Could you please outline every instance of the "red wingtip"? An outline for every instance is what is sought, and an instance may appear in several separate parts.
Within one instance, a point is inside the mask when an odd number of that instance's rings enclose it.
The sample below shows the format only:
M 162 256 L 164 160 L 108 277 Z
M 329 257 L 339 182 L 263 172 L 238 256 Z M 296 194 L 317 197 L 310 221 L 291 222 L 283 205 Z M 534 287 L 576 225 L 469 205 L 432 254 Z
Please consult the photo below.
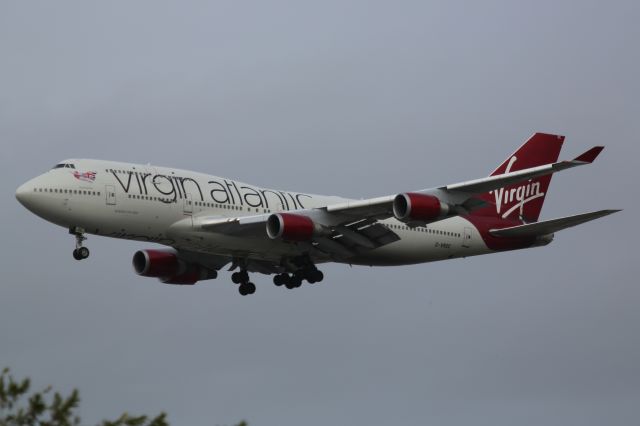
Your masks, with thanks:
M 592 163 L 597 157 L 604 148 L 604 146 L 596 146 L 575 158 L 573 161 L 585 162 L 586 163 Z

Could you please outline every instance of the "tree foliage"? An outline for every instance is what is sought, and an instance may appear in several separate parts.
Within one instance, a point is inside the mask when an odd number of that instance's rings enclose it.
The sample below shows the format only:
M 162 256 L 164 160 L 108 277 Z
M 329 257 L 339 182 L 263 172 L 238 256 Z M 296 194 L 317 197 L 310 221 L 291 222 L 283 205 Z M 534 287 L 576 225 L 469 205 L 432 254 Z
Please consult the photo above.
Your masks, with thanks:
M 0 374 L 0 426 L 76 426 L 82 423 L 76 412 L 80 401 L 78 389 L 72 390 L 71 394 L 65 397 L 58 392 L 52 392 L 52 387 L 48 386 L 42 390 L 29 394 L 31 385 L 29 377 L 18 381 L 11 375 L 9 369 L 5 367 Z M 164 412 L 152 418 L 144 415 L 138 416 L 132 416 L 125 412 L 115 420 L 104 420 L 97 426 L 169 426 Z M 234 426 L 248 426 L 247 421 L 242 421 Z
M 80 419 L 76 412 L 80 401 L 78 389 L 74 389 L 69 396 L 64 396 L 58 392 L 52 392 L 51 386 L 39 391 L 30 393 L 31 383 L 29 377 L 18 381 L 11 375 L 9 369 L 5 368 L 0 375 L 0 426 L 75 426 L 80 425 Z M 169 426 L 164 412 L 152 418 L 144 415 L 138 416 L 131 416 L 127 413 L 123 413 L 120 417 L 113 421 L 105 420 L 98 426 Z

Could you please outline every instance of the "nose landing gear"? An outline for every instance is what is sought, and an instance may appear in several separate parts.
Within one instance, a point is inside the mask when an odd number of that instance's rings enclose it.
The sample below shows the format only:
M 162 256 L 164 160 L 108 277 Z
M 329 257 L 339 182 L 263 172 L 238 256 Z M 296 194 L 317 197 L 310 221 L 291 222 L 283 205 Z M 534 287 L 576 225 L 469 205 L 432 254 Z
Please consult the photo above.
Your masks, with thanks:
M 84 235 L 84 231 L 82 228 L 74 227 L 69 228 L 69 233 L 75 236 L 76 242 L 76 247 L 73 251 L 73 255 L 74 259 L 78 260 L 82 260 L 88 258 L 90 254 L 89 248 L 83 246 L 83 242 L 87 239 Z

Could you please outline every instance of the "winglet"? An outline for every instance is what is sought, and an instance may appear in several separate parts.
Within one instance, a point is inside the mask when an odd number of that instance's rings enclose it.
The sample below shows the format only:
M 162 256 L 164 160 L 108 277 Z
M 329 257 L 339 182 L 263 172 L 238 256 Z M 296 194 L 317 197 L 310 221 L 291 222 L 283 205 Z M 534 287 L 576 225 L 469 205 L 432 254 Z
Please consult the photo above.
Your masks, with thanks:
M 587 163 L 592 163 L 597 157 L 604 148 L 604 146 L 596 146 L 575 158 L 573 161 L 575 161 Z

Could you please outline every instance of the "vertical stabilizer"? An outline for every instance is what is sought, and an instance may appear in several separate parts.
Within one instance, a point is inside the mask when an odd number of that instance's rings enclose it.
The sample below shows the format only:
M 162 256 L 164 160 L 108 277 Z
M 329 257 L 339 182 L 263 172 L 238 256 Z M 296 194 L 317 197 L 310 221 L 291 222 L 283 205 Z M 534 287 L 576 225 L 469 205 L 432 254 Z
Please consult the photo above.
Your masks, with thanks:
M 526 222 L 534 222 L 538 220 L 551 179 L 552 175 L 548 175 L 508 186 L 478 196 L 489 205 L 473 212 L 472 216 L 485 216 L 515 220 L 520 219 Z M 535 133 L 497 168 L 492 172 L 491 176 L 497 175 L 556 162 L 558 158 L 564 140 L 564 136 L 541 133 Z

